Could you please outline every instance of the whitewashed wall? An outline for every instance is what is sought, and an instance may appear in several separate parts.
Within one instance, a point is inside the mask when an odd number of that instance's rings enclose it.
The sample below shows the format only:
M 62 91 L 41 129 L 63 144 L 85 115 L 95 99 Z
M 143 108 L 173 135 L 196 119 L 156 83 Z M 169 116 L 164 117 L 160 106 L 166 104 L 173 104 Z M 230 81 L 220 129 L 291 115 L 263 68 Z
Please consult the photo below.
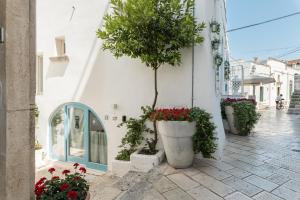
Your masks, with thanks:
M 89 2 L 76 0 L 63 1 L 57 0 L 39 0 L 37 4 L 37 50 L 44 56 L 44 92 L 42 96 L 37 96 L 37 102 L 41 112 L 38 127 L 38 138 L 47 148 L 48 144 L 47 140 L 49 116 L 59 105 L 69 102 L 81 102 L 94 110 L 102 121 L 107 132 L 108 140 L 109 164 L 118 152 L 118 147 L 125 130 L 116 127 L 121 121 L 122 116 L 133 117 L 140 115 L 140 106 L 149 105 L 153 102 L 153 90 L 154 80 L 153 71 L 137 60 L 133 60 L 125 57 L 117 60 L 109 53 L 101 51 L 101 41 L 96 38 L 96 31 L 101 24 L 108 2 L 107 0 L 90 0 Z M 220 148 L 216 156 L 221 155 L 225 135 L 220 115 L 219 96 L 215 91 L 214 69 L 209 37 L 209 27 L 203 33 L 206 39 L 204 44 L 195 47 L 194 72 L 194 105 L 205 109 L 213 115 L 213 120 L 217 126 Z M 192 92 L 193 56 L 192 49 L 184 49 L 182 66 L 177 67 L 163 66 L 159 71 L 158 79 L 159 89 L 158 107 L 192 107 Z M 201 0 L 196 2 L 196 18 L 207 23 L 216 17 L 216 13 L 224 18 L 225 11 L 223 0 Z M 66 40 L 66 47 L 70 62 L 57 64 L 50 62 L 49 57 L 55 56 L 55 37 L 64 36 Z M 117 104 L 118 108 L 114 109 L 112 104 Z M 108 120 L 104 120 L 104 116 L 109 116 Z M 112 119 L 117 116 L 117 120 Z M 73 6 L 75 10 L 73 14 Z

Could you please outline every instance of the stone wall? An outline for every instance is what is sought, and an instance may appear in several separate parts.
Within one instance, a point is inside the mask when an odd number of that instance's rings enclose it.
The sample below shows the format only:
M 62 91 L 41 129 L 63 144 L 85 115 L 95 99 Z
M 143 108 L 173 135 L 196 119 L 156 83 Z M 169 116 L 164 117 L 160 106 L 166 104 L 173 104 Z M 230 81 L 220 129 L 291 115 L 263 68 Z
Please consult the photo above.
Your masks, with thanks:
M 25 200 L 34 199 L 34 195 L 33 191 L 35 170 L 34 165 L 34 116 L 31 108 L 34 103 L 35 91 L 35 0 L 5 0 L 0 2 L 0 26 L 5 27 L 5 42 L 0 45 L 0 200 Z

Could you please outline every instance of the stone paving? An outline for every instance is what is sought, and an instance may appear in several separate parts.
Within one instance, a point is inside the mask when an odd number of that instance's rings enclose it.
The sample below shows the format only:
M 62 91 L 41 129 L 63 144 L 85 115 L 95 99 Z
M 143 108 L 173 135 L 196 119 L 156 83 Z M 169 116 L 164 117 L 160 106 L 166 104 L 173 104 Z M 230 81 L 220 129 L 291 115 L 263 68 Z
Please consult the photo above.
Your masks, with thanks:
M 288 115 L 281 111 L 264 111 L 260 121 L 253 134 L 247 137 L 236 136 L 228 134 L 224 152 L 224 156 L 222 160 L 196 159 L 193 166 L 189 169 L 179 170 L 174 169 L 165 163 L 147 174 L 131 172 L 121 179 L 117 179 L 112 177 L 107 174 L 95 178 L 91 187 L 92 200 L 112 199 L 127 200 L 284 200 L 300 200 L 300 116 L 292 115 Z

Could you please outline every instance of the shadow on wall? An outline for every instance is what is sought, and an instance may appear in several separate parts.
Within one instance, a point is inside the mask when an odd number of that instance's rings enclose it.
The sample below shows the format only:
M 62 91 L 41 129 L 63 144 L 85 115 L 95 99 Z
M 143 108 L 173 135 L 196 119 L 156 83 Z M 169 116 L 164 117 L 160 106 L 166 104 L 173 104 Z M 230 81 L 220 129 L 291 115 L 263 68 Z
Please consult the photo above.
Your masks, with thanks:
M 47 80 L 49 78 L 59 77 L 63 77 L 67 68 L 67 67 L 69 63 L 69 61 L 67 60 L 65 61 L 50 61 L 50 62 L 46 76 Z

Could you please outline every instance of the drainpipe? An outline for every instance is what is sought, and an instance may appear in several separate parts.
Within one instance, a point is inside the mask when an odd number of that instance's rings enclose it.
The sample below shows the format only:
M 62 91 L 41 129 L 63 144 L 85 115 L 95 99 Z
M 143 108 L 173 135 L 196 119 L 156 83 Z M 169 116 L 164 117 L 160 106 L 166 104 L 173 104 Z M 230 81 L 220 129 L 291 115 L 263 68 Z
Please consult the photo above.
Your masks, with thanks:
M 194 105 L 194 77 L 195 63 L 195 59 L 194 61 L 195 55 L 195 44 L 193 41 L 192 54 L 192 95 L 191 104 L 193 109 Z M 195 4 L 194 6 L 193 13 L 193 17 L 195 17 Z

